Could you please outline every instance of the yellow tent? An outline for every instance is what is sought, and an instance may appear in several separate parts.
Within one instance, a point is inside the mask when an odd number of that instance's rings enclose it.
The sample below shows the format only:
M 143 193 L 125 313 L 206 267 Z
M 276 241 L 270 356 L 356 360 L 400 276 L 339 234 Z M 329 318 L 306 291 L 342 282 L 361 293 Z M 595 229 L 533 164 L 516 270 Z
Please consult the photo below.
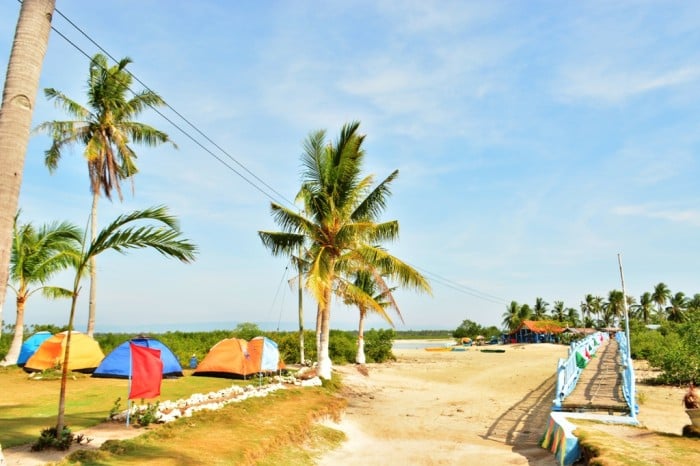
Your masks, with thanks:
M 90 372 L 97 368 L 102 360 L 105 356 L 98 344 L 95 340 L 87 335 L 80 332 L 73 331 L 71 334 L 71 344 L 70 348 L 68 370 L 75 371 Z M 62 367 L 65 353 L 65 348 L 67 332 L 61 332 L 45 340 L 33 355 L 27 361 L 24 367 L 25 370 L 30 372 L 43 370 L 55 367 Z

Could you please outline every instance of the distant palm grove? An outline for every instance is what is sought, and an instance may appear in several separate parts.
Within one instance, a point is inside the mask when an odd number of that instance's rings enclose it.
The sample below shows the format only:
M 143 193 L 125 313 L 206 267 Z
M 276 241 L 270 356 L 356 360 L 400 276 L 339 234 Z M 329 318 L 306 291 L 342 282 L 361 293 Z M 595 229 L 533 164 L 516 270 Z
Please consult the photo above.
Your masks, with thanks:
M 636 320 L 644 324 L 661 324 L 665 322 L 680 323 L 700 318 L 700 293 L 695 293 L 691 298 L 681 291 L 673 293 L 665 283 L 660 282 L 650 291 L 644 292 L 638 299 L 629 295 L 624 297 L 621 290 L 611 290 L 606 297 L 587 294 L 580 303 L 579 308 L 566 307 L 563 301 L 554 301 L 552 306 L 539 296 L 533 305 L 511 302 L 502 316 L 502 325 L 505 330 L 512 331 L 524 320 L 555 320 L 564 326 L 573 327 L 606 328 L 619 324 L 624 318 L 624 308 L 626 303 L 631 321 Z

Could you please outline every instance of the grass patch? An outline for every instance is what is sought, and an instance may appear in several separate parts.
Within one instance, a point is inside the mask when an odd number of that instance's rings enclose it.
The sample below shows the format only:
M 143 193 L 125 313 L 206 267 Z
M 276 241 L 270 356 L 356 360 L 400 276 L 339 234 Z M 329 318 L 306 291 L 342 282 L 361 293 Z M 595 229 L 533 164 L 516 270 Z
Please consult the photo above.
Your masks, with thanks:
M 0 444 L 5 448 L 32 443 L 38 439 L 41 430 L 55 425 L 58 411 L 58 401 L 60 386 L 60 379 L 31 377 L 21 369 L 14 366 L 0 369 L 0 385 L 2 389 L 0 400 Z M 75 432 L 105 421 L 117 398 L 127 399 L 128 381 L 124 379 L 94 378 L 84 374 L 73 373 L 67 381 L 66 412 L 66 424 Z M 194 393 L 205 393 L 229 387 L 233 384 L 246 385 L 257 382 L 210 377 L 197 377 L 187 376 L 192 371 L 186 371 L 186 376 L 176 379 L 163 379 L 160 400 L 175 400 L 188 397 Z M 122 402 L 122 408 L 126 409 L 126 402 Z
M 700 440 L 688 438 L 676 435 L 654 432 L 640 427 L 600 424 L 593 422 L 576 420 L 578 427 L 574 433 L 578 438 L 585 458 L 590 465 L 609 466 L 642 466 L 652 464 L 666 465 L 687 464 L 700 464 Z
M 321 387 L 309 388 L 293 388 L 276 391 L 263 398 L 251 398 L 241 403 L 234 403 L 216 411 L 198 412 L 189 418 L 183 418 L 171 423 L 158 426 L 139 437 L 130 440 L 106 442 L 97 452 L 75 452 L 59 464 L 106 465 L 156 465 L 160 466 L 193 465 L 222 465 L 226 464 L 257 465 L 289 464 L 312 465 L 316 456 L 341 442 L 345 434 L 318 424 L 317 420 L 330 417 L 337 419 L 346 406 L 346 401 L 331 390 Z

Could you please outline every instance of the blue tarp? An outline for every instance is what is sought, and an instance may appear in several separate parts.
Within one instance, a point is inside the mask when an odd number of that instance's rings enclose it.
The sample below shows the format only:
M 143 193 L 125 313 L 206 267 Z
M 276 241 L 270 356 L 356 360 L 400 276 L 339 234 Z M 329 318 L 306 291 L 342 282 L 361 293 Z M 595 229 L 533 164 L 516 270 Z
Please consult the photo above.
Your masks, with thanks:
M 179 377 L 183 375 L 181 366 L 177 358 L 168 347 L 156 339 L 148 338 L 135 338 L 121 344 L 108 355 L 104 359 L 93 373 L 93 377 L 102 377 L 125 378 L 129 378 L 130 358 L 131 357 L 129 343 L 130 342 L 143 347 L 147 347 L 157 349 L 161 351 L 161 359 L 163 363 L 163 377 Z
M 36 333 L 31 336 L 22 344 L 20 352 L 17 363 L 20 366 L 24 366 L 29 358 L 33 355 L 43 342 L 52 336 L 51 332 L 46 331 L 42 331 Z

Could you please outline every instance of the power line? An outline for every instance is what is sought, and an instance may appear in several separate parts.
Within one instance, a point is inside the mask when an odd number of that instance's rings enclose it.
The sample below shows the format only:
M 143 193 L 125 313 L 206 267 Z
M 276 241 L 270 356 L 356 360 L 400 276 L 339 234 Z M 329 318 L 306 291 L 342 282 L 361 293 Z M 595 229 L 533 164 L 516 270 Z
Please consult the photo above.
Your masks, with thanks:
M 274 202 L 281 204 L 286 203 L 291 206 L 295 205 L 283 195 L 273 188 L 225 150 L 169 104 L 164 100 L 165 106 L 174 113 L 192 128 L 208 142 L 218 149 L 228 158 L 277 196 L 277 198 L 271 195 L 221 158 L 215 154 L 174 121 L 165 115 L 157 107 L 151 106 L 149 107 L 198 146 L 240 177 L 254 188 Z M 108 52 L 79 27 L 56 8 L 55 11 L 102 52 L 115 62 L 119 61 Z M 93 60 L 90 55 L 53 25 L 50 27 L 62 38 L 90 60 Z M 147 90 L 156 93 L 151 89 L 129 70 L 125 69 L 127 73 Z M 129 87 L 129 91 L 136 96 L 136 93 Z
M 170 118 L 165 115 L 158 109 L 152 106 L 150 108 L 203 150 L 237 175 L 255 189 L 274 202 L 294 207 L 294 202 L 290 201 L 249 169 L 213 140 L 188 119 L 164 100 L 165 106 L 208 142 L 222 153 L 271 192 L 275 194 L 277 198 L 262 188 L 216 154 Z M 506 299 L 463 285 L 419 267 L 412 266 L 434 281 L 454 290 L 487 301 L 497 304 L 506 304 Z M 55 11 L 67 22 L 91 43 L 112 60 L 118 63 L 117 59 L 94 40 L 81 28 L 56 8 Z M 73 41 L 60 31 L 52 24 L 51 28 L 68 43 L 90 60 L 92 60 L 91 56 Z M 125 69 L 128 74 L 148 91 L 155 92 L 129 70 Z M 130 87 L 129 91 L 137 95 Z

